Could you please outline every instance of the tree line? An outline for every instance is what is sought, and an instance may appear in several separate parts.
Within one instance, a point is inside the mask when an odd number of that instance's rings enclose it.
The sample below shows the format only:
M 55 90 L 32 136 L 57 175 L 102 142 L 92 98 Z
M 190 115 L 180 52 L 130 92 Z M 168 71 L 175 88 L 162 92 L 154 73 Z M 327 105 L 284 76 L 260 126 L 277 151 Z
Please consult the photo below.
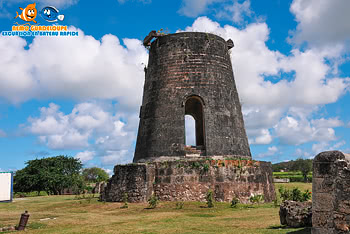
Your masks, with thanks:
M 305 183 L 307 180 L 307 176 L 312 170 L 312 166 L 313 160 L 311 159 L 307 159 L 297 158 L 299 159 L 289 161 L 287 162 L 283 162 L 277 163 L 272 165 L 273 172 L 288 171 L 299 171 L 302 173 Z
M 27 161 L 24 168 L 15 172 L 14 179 L 14 192 L 38 192 L 39 195 L 41 191 L 44 191 L 50 195 L 61 195 L 65 189 L 70 189 L 77 193 L 79 193 L 85 189 L 88 183 L 94 183 L 108 180 L 109 176 L 103 169 L 95 167 L 82 169 L 82 164 L 79 159 L 67 156 L 60 155 L 60 156 L 31 160 Z

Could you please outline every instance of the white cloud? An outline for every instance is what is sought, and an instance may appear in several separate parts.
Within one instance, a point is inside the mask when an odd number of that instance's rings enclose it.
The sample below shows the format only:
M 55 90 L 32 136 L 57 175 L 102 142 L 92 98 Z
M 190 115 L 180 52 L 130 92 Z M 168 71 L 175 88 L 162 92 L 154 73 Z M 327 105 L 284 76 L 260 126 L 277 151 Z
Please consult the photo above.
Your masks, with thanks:
M 325 58 L 329 56 L 335 56 L 335 50 L 340 48 L 331 49 L 319 51 L 315 49 L 311 49 L 304 52 L 297 50 L 293 50 L 290 56 L 284 55 L 277 51 L 270 50 L 266 45 L 269 33 L 269 29 L 265 23 L 259 23 L 249 24 L 245 29 L 241 30 L 228 25 L 222 27 L 217 23 L 205 17 L 200 17 L 195 21 L 191 27 L 187 27 L 185 31 L 199 31 L 210 32 L 221 36 L 227 39 L 231 38 L 235 41 L 235 46 L 232 50 L 231 57 L 235 74 L 235 78 L 241 99 L 244 105 L 273 105 L 277 107 L 293 105 L 293 106 L 309 104 L 315 105 L 331 103 L 336 101 L 345 91 L 349 86 L 349 79 L 345 79 L 337 77 L 327 77 L 330 66 L 325 62 Z M 295 72 L 295 76 L 290 80 L 284 78 L 290 72 Z M 269 76 L 273 76 L 273 80 L 264 79 Z
M 127 156 L 131 153 L 127 150 L 121 150 L 119 151 L 108 151 L 107 150 L 106 155 L 102 156 L 102 163 L 106 165 L 110 165 L 121 164 L 125 162 L 126 162 L 129 157 Z
M 135 121 L 135 114 L 130 114 L 119 112 L 113 114 L 114 108 L 102 103 L 85 102 L 76 105 L 70 114 L 65 114 L 59 111 L 59 106 L 52 103 L 47 107 L 40 108 L 41 113 L 39 117 L 32 117 L 28 118 L 28 123 L 25 129 L 32 134 L 38 136 L 40 143 L 44 144 L 51 149 L 80 149 L 89 147 L 95 151 L 85 151 L 75 155 L 83 161 L 87 161 L 92 159 L 94 155 L 102 156 L 107 152 L 129 150 L 133 143 L 136 137 L 136 132 L 138 121 Z M 102 160 L 107 163 L 110 160 Z
M 92 151 L 82 151 L 84 152 L 80 152 L 76 154 L 75 158 L 80 159 L 81 162 L 84 163 L 93 159 L 96 153 Z
M 350 39 L 350 23 L 349 25 L 350 17 L 349 11 L 350 7 L 350 1 L 346 0 L 293 0 L 290 10 L 295 16 L 295 18 L 298 23 L 296 31 L 294 33 L 293 42 L 299 43 L 306 41 L 314 45 L 322 45 L 330 43 L 333 44 L 342 42 Z
M 284 144 L 299 145 L 305 143 L 314 141 L 323 142 L 327 142 L 336 140 L 335 131 L 332 127 L 335 127 L 331 121 L 329 121 L 328 126 L 325 119 L 320 119 L 309 121 L 306 117 L 300 118 L 293 116 L 288 115 L 281 120 L 275 127 L 276 134 L 279 138 L 280 142 Z M 324 125 L 319 125 L 320 122 Z
M 346 144 L 346 141 L 344 140 L 341 141 L 333 145 L 332 150 L 339 150 L 339 148 Z
M 123 39 L 125 47 L 121 45 L 119 39 L 112 35 L 104 35 L 100 41 L 86 35 L 79 30 L 79 37 L 36 37 L 30 45 L 28 51 L 23 47 L 27 46 L 25 39 L 17 37 L 0 37 L 0 67 L 7 67 L 0 75 L 0 96 L 14 103 L 18 103 L 33 98 L 49 98 L 62 97 L 80 100 L 95 98 L 106 99 L 115 99 L 121 104 L 135 109 L 141 101 L 142 89 L 144 78 L 143 64 L 147 64 L 147 51 L 139 40 L 133 39 Z M 55 56 L 51 56 L 53 47 L 55 51 Z
M 110 175 L 108 176 L 112 176 L 113 174 L 113 170 L 106 168 L 101 168 L 104 170 Z
M 80 149 L 88 147 L 96 153 L 104 163 L 112 163 L 130 160 L 132 156 L 131 148 L 135 139 L 138 120 L 138 107 L 141 102 L 142 89 L 144 77 L 143 67 L 147 60 L 147 51 L 139 40 L 131 39 L 124 39 L 124 47 L 116 36 L 106 35 L 99 41 L 79 30 L 79 37 L 63 38 L 36 37 L 26 50 L 27 45 L 24 39 L 16 37 L 6 38 L 0 36 L 0 67 L 7 67 L 6 71 L 0 74 L 0 96 L 16 103 L 34 98 L 51 98 L 60 97 L 81 100 L 90 99 L 114 100 L 118 102 L 116 113 L 98 103 L 84 102 L 75 106 L 70 114 L 61 113 L 55 104 L 42 108 L 40 117 L 30 118 L 27 129 L 33 134 L 38 136 L 39 140 L 50 148 L 57 149 L 69 148 Z M 345 47 L 340 46 L 308 49 L 304 51 L 295 49 L 288 55 L 269 49 L 266 44 L 269 37 L 269 29 L 266 23 L 255 23 L 247 25 L 243 30 L 227 25 L 223 27 L 205 17 L 200 17 L 185 31 L 199 31 L 210 32 L 235 41 L 235 46 L 230 54 L 235 74 L 235 79 L 243 107 L 248 136 L 252 144 L 270 144 L 274 138 L 279 137 L 281 142 L 288 144 L 301 144 L 312 141 L 325 142 L 336 140 L 334 128 L 342 123 L 338 118 L 312 120 L 313 107 L 337 101 L 349 87 L 349 79 L 338 77 L 332 73 L 335 65 L 327 63 L 327 59 L 338 59 Z M 52 56 L 52 48 L 55 48 L 55 56 Z
M 270 146 L 272 147 L 268 147 L 268 151 L 264 153 L 262 153 L 258 155 L 257 154 L 257 158 L 261 158 L 271 156 L 273 156 L 277 154 L 279 150 L 278 149 L 276 146 Z
M 246 16 L 250 17 L 253 13 L 251 9 L 250 8 L 250 0 L 247 0 L 242 3 L 240 3 L 236 0 L 232 3 L 225 5 L 217 12 L 216 17 L 220 19 L 226 19 L 230 20 L 235 23 L 240 24 L 244 23 L 244 17 Z
M 295 155 L 298 157 L 310 158 L 310 156 L 311 156 L 309 152 L 303 151 L 302 149 L 298 148 L 295 150 Z
M 248 128 L 247 130 L 247 134 L 249 138 L 249 143 L 252 144 L 269 144 L 271 143 L 273 139 L 268 129 L 261 129 L 257 128 L 257 129 L 252 128 Z
M 204 13 L 208 10 L 208 6 L 212 4 L 218 2 L 222 2 L 226 0 L 182 0 L 182 6 L 179 11 L 179 13 L 189 17 L 196 17 Z
M 288 56 L 276 51 L 270 50 L 266 44 L 269 37 L 269 30 L 266 23 L 251 23 L 241 30 L 232 26 L 226 25 L 222 27 L 206 17 L 200 17 L 184 31 L 202 31 L 216 34 L 226 39 L 232 38 L 236 46 L 232 49 L 231 56 L 238 91 L 242 104 L 248 136 L 252 144 L 269 144 L 274 137 L 279 137 L 281 143 L 297 145 L 312 141 L 331 141 L 336 139 L 334 128 L 342 121 L 334 119 L 320 119 L 310 123 L 312 113 L 317 110 L 317 106 L 336 102 L 349 88 L 350 79 L 348 77 L 342 78 L 335 75 L 332 71 L 336 65 L 332 65 L 326 60 L 339 58 L 344 50 L 344 46 L 326 47 L 320 49 L 314 48 L 303 51 L 294 48 Z M 273 129 L 275 134 L 270 134 Z M 303 114 L 300 117 L 297 113 Z
M 312 151 L 316 154 L 317 154 L 326 150 L 329 145 L 327 142 L 321 142 L 319 143 L 313 144 L 312 147 Z
M 311 121 L 311 122 L 315 127 L 320 128 L 337 127 L 343 126 L 344 125 L 342 121 L 341 122 L 338 118 L 334 118 L 326 119 L 322 118 L 320 119 L 316 119 Z

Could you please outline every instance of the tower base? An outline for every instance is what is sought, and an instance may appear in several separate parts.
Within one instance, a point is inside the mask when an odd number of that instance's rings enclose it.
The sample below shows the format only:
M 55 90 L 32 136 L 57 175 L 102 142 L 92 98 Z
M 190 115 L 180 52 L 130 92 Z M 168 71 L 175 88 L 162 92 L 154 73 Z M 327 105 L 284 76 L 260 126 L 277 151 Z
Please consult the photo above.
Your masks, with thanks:
M 221 202 L 230 202 L 235 196 L 242 203 L 248 203 L 251 196 L 259 194 L 264 195 L 265 202 L 272 202 L 275 198 L 275 191 L 272 176 L 272 168 L 270 162 L 258 161 L 242 159 L 216 159 L 219 157 L 212 157 L 214 158 L 177 160 L 156 162 L 140 163 L 135 163 L 124 165 L 116 165 L 114 168 L 114 174 L 108 183 L 100 198 L 101 200 L 111 202 L 121 202 L 125 193 L 128 193 L 128 202 L 146 202 L 151 197 L 153 193 L 162 201 L 205 201 L 206 194 L 209 190 L 213 190 L 214 200 Z

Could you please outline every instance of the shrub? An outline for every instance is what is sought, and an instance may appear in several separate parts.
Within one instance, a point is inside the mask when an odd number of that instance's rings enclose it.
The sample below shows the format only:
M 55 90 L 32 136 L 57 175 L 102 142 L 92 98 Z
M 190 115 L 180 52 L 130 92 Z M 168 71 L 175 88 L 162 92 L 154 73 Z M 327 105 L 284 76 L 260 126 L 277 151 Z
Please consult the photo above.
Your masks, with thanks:
M 235 197 L 233 197 L 231 201 L 231 203 L 230 207 L 232 208 L 236 208 L 239 202 L 239 200 Z
M 279 189 L 280 196 L 282 201 L 289 200 L 303 202 L 311 199 L 311 192 L 307 190 L 304 192 L 300 191 L 298 188 L 294 188 L 291 190 L 286 189 L 282 186 L 280 186 Z
M 206 202 L 207 200 L 206 204 L 208 205 L 208 208 L 210 208 L 214 207 L 213 198 L 213 194 L 212 190 L 209 190 L 206 195 Z
M 149 205 L 149 208 L 153 209 L 156 208 L 156 207 L 158 203 L 158 199 L 154 193 L 153 193 L 151 197 L 150 197 L 148 201 Z
M 181 202 L 176 202 L 176 209 L 182 209 L 184 205 L 184 202 L 179 201 Z
M 128 201 L 127 203 L 128 199 L 128 194 L 126 193 L 124 193 L 123 198 L 124 205 L 120 207 L 121 209 L 128 208 Z
M 250 198 L 250 202 L 254 204 L 254 203 L 258 203 L 259 204 L 264 201 L 264 196 L 260 194 L 255 194 L 257 195 L 252 195 Z
M 203 164 L 203 171 L 206 172 L 209 170 L 209 164 Z
M 307 190 L 302 194 L 302 198 L 305 202 L 306 201 L 310 200 L 312 196 L 312 192 L 311 192 L 308 190 Z

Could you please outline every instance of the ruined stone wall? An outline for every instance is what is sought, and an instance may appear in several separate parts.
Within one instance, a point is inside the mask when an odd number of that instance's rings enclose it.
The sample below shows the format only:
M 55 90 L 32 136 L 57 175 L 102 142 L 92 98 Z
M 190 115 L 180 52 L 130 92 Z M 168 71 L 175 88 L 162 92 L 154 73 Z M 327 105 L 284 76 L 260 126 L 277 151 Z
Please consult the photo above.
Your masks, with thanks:
M 110 178 L 104 191 L 101 197 L 101 200 L 110 201 L 122 201 L 124 193 L 127 193 L 129 202 L 146 202 L 148 198 L 152 195 L 153 191 L 153 186 L 155 171 L 154 165 L 150 164 L 128 164 L 126 165 L 116 165 L 114 168 L 114 175 Z
M 272 172 L 271 163 L 267 162 L 247 160 L 190 160 L 182 161 L 174 161 L 156 162 L 144 164 L 139 163 L 126 165 L 122 166 L 118 165 L 115 168 L 115 174 L 110 180 L 104 195 L 106 201 L 122 201 L 122 195 L 127 191 L 130 202 L 142 202 L 147 201 L 153 191 L 159 199 L 163 201 L 205 201 L 205 196 L 209 189 L 213 191 L 215 200 L 218 201 L 229 201 L 234 197 L 239 198 L 240 202 L 244 203 L 248 202 L 251 195 L 263 194 L 266 202 L 271 202 L 275 197 L 275 193 L 272 178 Z
M 350 225 L 350 155 L 344 154 L 338 151 L 328 151 L 318 154 L 315 158 L 313 164 L 313 183 L 312 188 L 313 192 L 312 201 L 312 222 L 313 226 L 312 230 L 312 234 L 334 234 L 349 233 Z

